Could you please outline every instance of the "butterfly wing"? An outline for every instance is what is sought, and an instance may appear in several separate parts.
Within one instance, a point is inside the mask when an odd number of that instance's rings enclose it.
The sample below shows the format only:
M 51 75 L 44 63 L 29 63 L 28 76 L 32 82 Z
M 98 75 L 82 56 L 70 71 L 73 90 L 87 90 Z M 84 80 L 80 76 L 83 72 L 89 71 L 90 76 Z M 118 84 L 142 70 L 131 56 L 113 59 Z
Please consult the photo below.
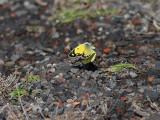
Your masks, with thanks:
M 96 52 L 94 51 L 90 56 L 86 58 L 83 62 L 85 64 L 92 62 L 93 62 L 96 56 Z
M 69 53 L 69 57 L 71 57 L 82 56 L 84 53 L 85 48 L 85 44 L 82 44 L 78 46 Z

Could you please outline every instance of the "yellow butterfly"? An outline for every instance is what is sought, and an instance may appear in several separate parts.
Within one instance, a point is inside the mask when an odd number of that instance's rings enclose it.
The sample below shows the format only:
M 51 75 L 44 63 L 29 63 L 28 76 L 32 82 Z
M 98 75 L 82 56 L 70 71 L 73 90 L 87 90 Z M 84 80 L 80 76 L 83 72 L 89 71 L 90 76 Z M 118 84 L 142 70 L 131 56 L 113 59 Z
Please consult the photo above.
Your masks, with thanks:
M 96 56 L 96 52 L 93 50 L 96 48 L 89 43 L 87 42 L 82 44 L 81 44 L 74 49 L 69 53 L 69 57 L 77 57 L 78 56 L 83 58 L 84 59 L 83 63 L 86 64 L 90 62 L 93 62 Z

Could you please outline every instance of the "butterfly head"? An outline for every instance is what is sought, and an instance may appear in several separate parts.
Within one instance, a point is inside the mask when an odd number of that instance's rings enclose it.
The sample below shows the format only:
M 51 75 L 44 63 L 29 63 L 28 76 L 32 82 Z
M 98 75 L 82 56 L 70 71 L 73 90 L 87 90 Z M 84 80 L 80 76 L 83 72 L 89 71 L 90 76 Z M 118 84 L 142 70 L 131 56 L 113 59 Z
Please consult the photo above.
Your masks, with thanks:
M 91 43 L 87 42 L 86 41 L 85 46 L 92 49 L 96 49 L 95 48 Z

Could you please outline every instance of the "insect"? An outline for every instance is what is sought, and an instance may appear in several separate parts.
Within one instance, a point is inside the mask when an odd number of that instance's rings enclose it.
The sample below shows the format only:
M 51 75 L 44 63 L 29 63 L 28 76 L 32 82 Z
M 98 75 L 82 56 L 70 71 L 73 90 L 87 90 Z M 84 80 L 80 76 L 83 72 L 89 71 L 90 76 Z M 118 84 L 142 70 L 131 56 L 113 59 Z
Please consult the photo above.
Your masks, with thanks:
M 69 57 L 80 57 L 84 59 L 83 63 L 86 64 L 90 62 L 93 62 L 96 56 L 96 52 L 94 51 L 95 47 L 90 43 L 86 42 L 86 43 L 81 44 L 74 49 L 69 53 Z

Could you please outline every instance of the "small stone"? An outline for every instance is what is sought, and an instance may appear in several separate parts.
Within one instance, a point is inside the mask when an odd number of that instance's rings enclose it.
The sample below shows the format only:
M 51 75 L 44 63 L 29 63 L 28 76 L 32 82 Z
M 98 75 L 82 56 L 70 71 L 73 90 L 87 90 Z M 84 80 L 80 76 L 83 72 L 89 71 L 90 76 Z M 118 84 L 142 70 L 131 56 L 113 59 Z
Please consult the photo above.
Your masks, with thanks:
M 160 91 L 160 85 L 157 85 L 157 91 Z
M 26 15 L 27 13 L 27 11 L 25 10 L 17 10 L 19 11 L 15 11 L 15 14 L 18 16 Z
M 142 46 L 138 49 L 141 51 L 146 52 L 148 48 L 149 47 L 143 46 Z
M 126 85 L 130 87 L 136 84 L 131 80 L 129 79 L 126 80 Z
M 14 65 L 16 63 L 13 61 L 9 61 L 7 62 L 6 62 L 5 66 L 9 67 Z
M 124 19 L 127 19 L 131 16 L 129 14 L 125 14 L 124 17 Z
M 130 71 L 132 72 L 129 73 L 132 78 L 136 78 L 138 75 L 134 72 Z
M 52 35 L 52 39 L 57 38 L 61 37 L 60 36 L 58 32 L 57 32 Z
M 8 0 L 0 0 L 0 5 L 4 5 L 2 4 L 8 3 Z
M 71 71 L 73 73 L 77 73 L 79 69 L 77 68 L 71 68 L 70 72 Z
M 67 104 L 66 107 L 68 107 L 68 108 L 72 107 L 72 104 Z
M 93 108 L 91 111 L 92 114 L 96 114 L 96 112 Z
M 4 61 L 0 59 L 0 65 L 4 65 Z
M 160 114 L 156 113 L 155 113 L 151 114 L 151 116 L 146 120 L 159 120 L 160 118 Z
M 10 60 L 15 61 L 16 61 L 21 57 L 18 55 L 12 55 L 10 59 Z
M 148 77 L 148 82 L 153 82 L 154 81 L 154 77 Z
M 53 69 L 50 69 L 50 72 L 55 72 L 55 68 L 51 68 Z
M 55 82 L 55 80 L 51 80 L 51 83 L 54 84 Z
M 72 103 L 72 99 L 67 99 L 67 103 Z
M 147 98 L 147 96 L 152 100 L 157 100 L 159 98 L 160 92 L 148 90 L 146 89 L 144 90 L 144 94 Z
M 81 29 L 77 29 L 77 34 L 82 34 L 83 32 L 83 30 Z
M 101 32 L 103 31 L 103 28 L 101 27 L 97 30 Z
M 47 108 L 45 108 L 44 111 L 47 112 L 50 110 Z
M 46 67 L 48 68 L 52 66 L 52 64 L 47 64 Z
M 98 71 L 97 73 L 96 71 L 92 73 L 91 76 L 93 78 L 97 78 L 99 74 L 98 75 Z
M 103 49 L 104 54 L 105 53 L 107 53 L 111 52 L 111 49 L 110 48 L 107 48 Z
M 68 38 L 67 36 L 65 39 L 65 42 L 69 42 L 70 40 L 69 36 Z

